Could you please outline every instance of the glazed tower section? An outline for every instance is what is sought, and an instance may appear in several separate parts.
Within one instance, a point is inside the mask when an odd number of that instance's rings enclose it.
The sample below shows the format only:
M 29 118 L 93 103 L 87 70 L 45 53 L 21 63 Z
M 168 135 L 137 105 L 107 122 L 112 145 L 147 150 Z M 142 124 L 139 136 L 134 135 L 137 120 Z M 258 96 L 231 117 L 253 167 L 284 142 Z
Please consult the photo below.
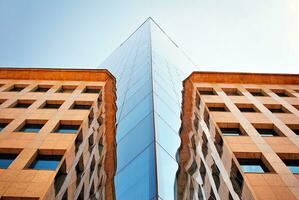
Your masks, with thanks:
M 193 66 L 189 59 L 184 55 L 178 47 L 151 18 L 149 18 L 98 67 L 103 68 L 108 68 L 117 79 L 117 132 L 116 136 L 117 146 L 117 170 L 115 178 L 115 183 L 116 199 L 122 199 L 126 200 L 137 199 L 147 200 L 156 199 L 175 199 L 175 178 L 178 167 L 176 159 L 176 152 L 180 144 L 180 140 L 178 135 L 180 124 L 180 110 L 182 83 L 183 78 L 192 72 L 188 68 Z M 186 65 L 186 69 L 181 67 Z

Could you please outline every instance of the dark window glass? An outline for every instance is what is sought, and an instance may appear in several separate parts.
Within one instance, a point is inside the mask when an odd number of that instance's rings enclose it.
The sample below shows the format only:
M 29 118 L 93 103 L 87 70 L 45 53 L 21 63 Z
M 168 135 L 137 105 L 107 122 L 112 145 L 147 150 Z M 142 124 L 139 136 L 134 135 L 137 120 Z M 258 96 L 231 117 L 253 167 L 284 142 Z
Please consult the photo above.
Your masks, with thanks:
M 91 107 L 91 105 L 86 105 L 75 103 L 72 108 L 73 109 L 85 110 L 89 110 Z
M 5 99 L 0 99 L 0 105 L 6 101 Z
M 273 113 L 287 113 L 281 108 L 267 108 Z
M 238 109 L 242 112 L 257 112 L 254 108 L 250 107 L 242 107 L 244 108 L 240 108 Z
M 208 90 L 210 91 L 199 91 L 200 95 L 216 95 L 216 93 L 212 90 Z
M 56 170 L 56 169 L 59 164 L 62 157 L 63 156 L 53 155 L 38 155 L 35 160 L 29 167 L 30 169 L 45 170 Z
M 76 86 L 64 86 L 60 87 L 57 91 L 57 93 L 72 93 L 76 88 Z
M 40 130 L 43 126 L 43 124 L 35 124 L 27 123 L 17 132 L 34 132 L 36 133 L 40 131 Z
M 0 131 L 2 131 L 8 124 L 9 123 L 0 123 Z
M 284 92 L 275 92 L 275 94 L 281 97 L 289 97 L 289 95 L 288 95 Z
M 62 104 L 63 103 L 52 103 L 46 102 L 44 106 L 41 108 L 50 109 L 59 109 Z
M 290 129 L 297 135 L 299 135 L 299 129 Z
M 259 159 L 238 159 L 240 165 L 243 172 L 246 173 L 262 173 L 269 172 L 269 171 L 262 161 Z
M 216 107 L 208 107 L 210 111 L 214 111 L 223 112 L 229 111 L 223 106 L 218 106 Z
M 237 136 L 242 135 L 241 130 L 238 128 L 220 128 L 221 131 L 224 136 Z
M 54 131 L 57 133 L 77 133 L 78 129 L 79 129 L 80 125 L 70 125 L 60 124 L 59 127 Z
M 277 132 L 273 129 L 263 129 L 257 128 L 256 130 L 258 131 L 261 136 L 278 136 Z
M 253 96 L 266 96 L 263 92 L 259 91 L 254 91 L 250 92 Z
M 7 91 L 12 92 L 18 92 L 23 90 L 26 86 L 19 85 L 15 85 Z
M 283 161 L 290 171 L 295 174 L 299 174 L 299 160 L 283 160 Z
M 50 86 L 40 86 L 36 87 L 33 91 L 34 92 L 47 92 L 50 88 Z
M 97 88 L 92 88 L 86 87 L 83 93 L 98 93 L 96 94 L 100 93 L 101 89 Z
M 16 154 L 2 154 L 1 152 L 0 157 L 0 167 L 1 169 L 5 169 L 9 167 L 9 166 L 14 160 L 17 156 Z
M 27 108 L 33 103 L 29 102 L 18 102 L 12 107 L 15 108 Z

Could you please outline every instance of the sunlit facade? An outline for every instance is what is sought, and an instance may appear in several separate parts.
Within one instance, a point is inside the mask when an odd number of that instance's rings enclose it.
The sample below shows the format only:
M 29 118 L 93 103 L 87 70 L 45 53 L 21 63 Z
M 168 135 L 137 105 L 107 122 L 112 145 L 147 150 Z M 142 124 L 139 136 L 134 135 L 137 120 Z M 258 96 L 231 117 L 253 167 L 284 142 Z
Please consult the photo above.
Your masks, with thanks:
M 177 180 L 177 199 L 187 200 L 192 199 L 293 199 L 299 199 L 299 142 L 298 138 L 299 132 L 299 75 L 263 74 L 207 72 L 193 72 L 184 82 L 182 113 L 182 126 L 180 133 L 182 144 L 179 151 L 179 162 L 180 168 Z
M 159 26 L 155 21 L 149 18 L 105 60 L 94 70 L 14 69 L 1 69 L 0 77 L 0 199 L 74 199 L 85 200 L 89 199 L 110 200 L 153 200 L 250 199 L 294 199 L 299 198 L 299 146 L 297 136 L 299 128 L 299 75 L 273 75 L 230 73 L 194 72 L 199 70 L 184 53 Z
M 116 111 L 115 78 L 106 70 L 72 70 L 50 69 L 32 69 L 24 68 L 20 69 L 2 68 L 0 72 L 0 98 L 1 102 L 0 109 L 0 199 L 9 200 L 28 199 L 32 200 L 45 199 L 49 200 L 56 199 L 114 199 L 115 149 L 115 117 Z

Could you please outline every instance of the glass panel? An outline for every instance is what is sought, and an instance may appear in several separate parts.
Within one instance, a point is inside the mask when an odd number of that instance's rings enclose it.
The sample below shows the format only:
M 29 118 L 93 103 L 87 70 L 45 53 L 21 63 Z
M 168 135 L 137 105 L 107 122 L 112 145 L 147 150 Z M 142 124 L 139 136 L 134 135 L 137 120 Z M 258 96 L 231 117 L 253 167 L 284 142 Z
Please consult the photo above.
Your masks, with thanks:
M 57 167 L 60 162 L 61 158 L 61 156 L 56 156 L 42 155 L 38 155 L 36 159 L 29 167 L 30 169 L 45 170 L 56 170 Z
M 60 124 L 57 130 L 54 131 L 57 133 L 77 133 L 78 130 L 80 126 L 78 125 L 66 125 Z
M 153 114 L 151 113 L 145 118 L 134 128 L 124 137 L 118 142 L 117 147 L 117 154 L 118 158 L 117 167 L 117 171 L 119 171 L 125 166 L 136 156 L 146 148 L 147 148 L 149 144 L 153 142 L 154 138 L 153 118 Z
M 9 166 L 14 160 L 17 156 L 18 155 L 12 154 L 0 154 L 0 167 L 1 169 L 5 169 L 9 167 Z
M 157 161 L 157 166 L 158 182 L 158 186 L 159 196 L 163 199 L 175 199 L 174 195 L 175 179 L 178 166 L 177 162 L 167 153 L 163 149 L 159 144 L 156 145 Z
M 161 119 L 156 113 L 155 116 L 155 121 L 156 137 L 157 141 L 173 158 L 174 159 L 176 158 L 176 154 L 178 149 L 180 145 L 180 139 L 177 133 L 170 127 L 165 123 L 163 119 Z
M 154 146 L 154 144 L 152 144 L 126 167 L 116 175 L 115 180 L 116 199 L 127 200 L 134 200 L 132 199 L 145 200 L 151 199 L 156 195 L 155 172 Z
M 43 126 L 43 124 L 26 124 L 18 131 L 21 132 L 36 132 L 36 133 L 40 131 L 40 130 Z
M 152 99 L 152 95 L 149 95 L 141 102 L 124 118 L 119 122 L 117 129 L 117 134 L 116 136 L 118 141 L 124 136 L 134 127 L 148 114 L 153 110 Z

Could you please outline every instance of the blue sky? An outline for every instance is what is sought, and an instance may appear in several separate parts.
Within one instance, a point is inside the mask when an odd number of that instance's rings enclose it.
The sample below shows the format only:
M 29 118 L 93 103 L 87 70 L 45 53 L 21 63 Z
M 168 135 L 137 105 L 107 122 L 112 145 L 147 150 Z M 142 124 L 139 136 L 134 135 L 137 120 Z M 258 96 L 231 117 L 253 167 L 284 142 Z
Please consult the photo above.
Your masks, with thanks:
M 125 1 L 77 0 L 0 0 L 0 66 L 19 67 L 94 67 L 98 65 L 146 19 L 151 16 L 192 59 L 202 70 L 217 71 L 238 71 L 299 73 L 299 0 L 228 0 L 224 1 L 216 0 L 186 0 L 182 1 L 170 0 L 129 0 Z

